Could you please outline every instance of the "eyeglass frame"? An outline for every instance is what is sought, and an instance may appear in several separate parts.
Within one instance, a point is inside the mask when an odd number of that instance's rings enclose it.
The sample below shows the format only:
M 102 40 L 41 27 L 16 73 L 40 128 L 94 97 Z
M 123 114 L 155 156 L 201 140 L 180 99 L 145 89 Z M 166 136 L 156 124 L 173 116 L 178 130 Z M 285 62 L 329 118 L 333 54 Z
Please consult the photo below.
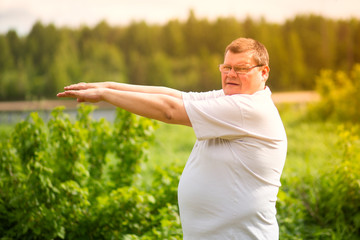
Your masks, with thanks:
M 228 64 L 219 64 L 219 71 L 222 73 L 228 74 L 233 68 L 236 74 L 245 74 L 249 72 L 254 68 L 259 67 L 265 66 L 264 64 L 260 65 L 257 65 L 249 67 L 240 67 L 240 69 L 244 70 L 245 68 L 245 71 L 243 72 L 239 72 L 235 70 L 235 66 L 236 67 L 241 65 L 236 65 L 232 66 Z M 229 71 L 221 71 L 221 67 L 225 65 L 226 65 L 230 67 L 231 67 Z

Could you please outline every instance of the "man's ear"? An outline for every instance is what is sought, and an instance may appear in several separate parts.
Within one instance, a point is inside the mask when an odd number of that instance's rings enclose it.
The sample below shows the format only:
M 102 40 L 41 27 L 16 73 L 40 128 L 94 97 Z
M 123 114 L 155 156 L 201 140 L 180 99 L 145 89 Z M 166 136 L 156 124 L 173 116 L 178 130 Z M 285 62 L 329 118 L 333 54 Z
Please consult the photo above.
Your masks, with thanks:
M 269 76 L 270 69 L 269 66 L 264 66 L 261 73 L 264 80 L 266 82 Z

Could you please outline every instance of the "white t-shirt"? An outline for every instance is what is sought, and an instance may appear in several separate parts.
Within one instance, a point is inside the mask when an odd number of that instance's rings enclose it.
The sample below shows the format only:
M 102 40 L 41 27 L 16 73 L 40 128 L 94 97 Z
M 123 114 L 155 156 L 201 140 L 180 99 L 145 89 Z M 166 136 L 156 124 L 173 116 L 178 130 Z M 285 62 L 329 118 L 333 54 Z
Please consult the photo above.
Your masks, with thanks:
M 183 171 L 178 188 L 178 199 L 183 232 L 185 240 L 238 239 L 244 240 L 251 239 L 259 239 L 274 240 L 279 238 L 279 231 L 276 216 L 276 204 L 278 189 L 280 185 L 280 178 L 286 158 L 287 144 L 286 134 L 278 112 L 271 98 L 271 91 L 267 86 L 265 90 L 259 91 L 252 95 L 240 94 L 225 96 L 222 90 L 203 93 L 183 93 L 183 101 L 197 138 L 195 145 Z

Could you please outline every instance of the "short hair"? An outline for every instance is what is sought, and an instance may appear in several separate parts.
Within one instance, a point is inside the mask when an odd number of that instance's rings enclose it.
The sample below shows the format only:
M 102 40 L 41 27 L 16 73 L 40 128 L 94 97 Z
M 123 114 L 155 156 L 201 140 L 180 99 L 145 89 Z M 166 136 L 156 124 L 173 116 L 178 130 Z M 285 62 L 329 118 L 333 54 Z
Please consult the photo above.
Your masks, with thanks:
M 256 40 L 249 38 L 238 38 L 233 41 L 227 46 L 225 50 L 225 55 L 229 50 L 233 53 L 241 53 L 251 51 L 254 53 L 253 57 L 256 64 L 261 65 L 269 65 L 269 55 L 267 50 L 265 46 L 261 43 Z

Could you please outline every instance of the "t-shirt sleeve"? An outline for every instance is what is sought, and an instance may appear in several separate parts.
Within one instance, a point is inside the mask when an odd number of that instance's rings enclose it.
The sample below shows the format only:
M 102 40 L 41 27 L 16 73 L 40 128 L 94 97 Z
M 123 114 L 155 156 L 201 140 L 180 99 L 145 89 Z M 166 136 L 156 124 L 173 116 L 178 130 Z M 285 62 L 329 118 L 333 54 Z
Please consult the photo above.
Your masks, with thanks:
M 213 98 L 202 100 L 198 100 L 184 99 L 184 105 L 196 135 L 199 140 L 214 138 L 220 138 L 229 139 L 248 134 L 244 127 L 244 114 L 250 106 L 249 100 L 243 97 L 231 96 L 222 96 L 224 97 Z

